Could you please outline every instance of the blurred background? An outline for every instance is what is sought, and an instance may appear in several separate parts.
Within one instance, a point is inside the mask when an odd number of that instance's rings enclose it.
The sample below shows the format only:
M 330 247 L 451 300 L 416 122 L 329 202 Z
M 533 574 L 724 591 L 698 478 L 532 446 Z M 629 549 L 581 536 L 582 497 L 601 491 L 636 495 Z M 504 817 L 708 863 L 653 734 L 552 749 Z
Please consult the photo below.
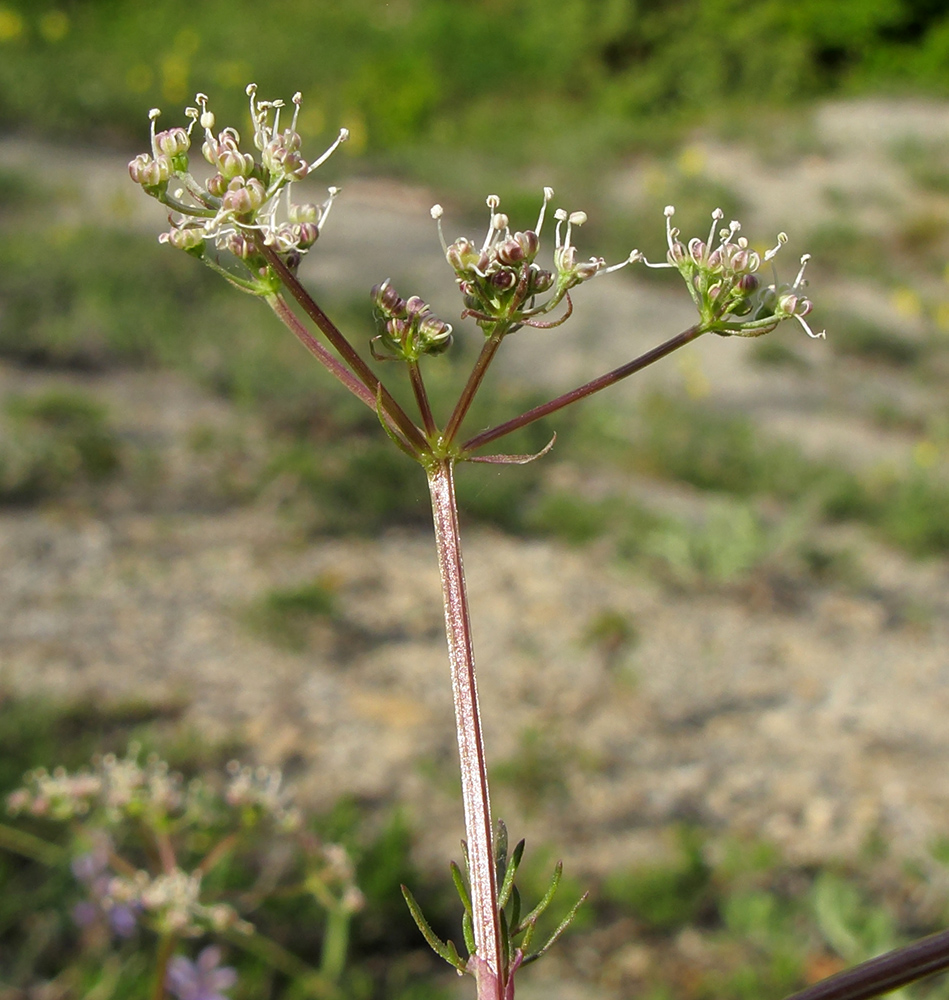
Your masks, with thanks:
M 179 124 L 196 91 L 208 93 L 219 124 L 248 125 L 244 85 L 255 80 L 261 97 L 305 96 L 299 126 L 311 158 L 347 126 L 352 138 L 309 182 L 314 201 L 330 183 L 343 191 L 301 274 L 322 304 L 361 349 L 374 333 L 367 289 L 389 276 L 402 295 L 420 294 L 457 328 L 453 351 L 425 368 L 438 413 L 447 413 L 482 335 L 466 324 L 427 209 L 443 203 L 448 237 L 481 232 L 492 192 L 518 229 L 533 225 L 546 184 L 560 207 L 588 212 L 578 249 L 617 262 L 635 247 L 660 260 L 667 203 L 686 237 L 705 234 L 716 206 L 761 250 L 791 234 L 775 264 L 786 282 L 808 252 L 816 342 L 793 322 L 757 340 L 704 339 L 634 380 L 505 442 L 505 451 L 539 450 L 556 430 L 553 453 L 530 467 L 465 467 L 458 472 L 495 809 L 528 844 L 527 893 L 542 891 L 551 862 L 565 859 L 562 915 L 583 888 L 593 893 L 563 945 L 518 982 L 524 997 L 774 997 L 944 922 L 949 914 L 949 562 L 949 17 L 939 0 L 647 0 L 406 0 L 178 2 L 1 0 L 0 38 L 0 791 L 11 791 L 29 766 L 77 763 L 135 738 L 192 774 L 235 756 L 283 766 L 322 828 L 350 847 L 367 905 L 354 926 L 347 997 L 448 998 L 461 989 L 425 950 L 397 892 L 408 881 L 441 932 L 460 937 L 446 872 L 463 833 L 439 593 L 424 479 L 266 311 L 186 256 L 156 244 L 164 215 L 128 180 L 126 161 L 147 147 L 147 109 L 161 107 L 160 128 Z M 511 337 L 469 421 L 472 434 L 649 349 L 693 322 L 678 275 L 639 267 L 579 288 L 570 324 Z M 70 922 L 76 881 L 3 852 L 0 874 L 0 999 L 77 997 L 97 983 Z M 304 959 L 316 953 L 322 928 L 273 919 L 270 934 Z M 250 974 L 233 996 L 298 995 L 291 976 Z M 96 997 L 140 995 L 142 970 L 120 955 L 119 974 Z M 402 373 L 380 368 L 398 392 Z

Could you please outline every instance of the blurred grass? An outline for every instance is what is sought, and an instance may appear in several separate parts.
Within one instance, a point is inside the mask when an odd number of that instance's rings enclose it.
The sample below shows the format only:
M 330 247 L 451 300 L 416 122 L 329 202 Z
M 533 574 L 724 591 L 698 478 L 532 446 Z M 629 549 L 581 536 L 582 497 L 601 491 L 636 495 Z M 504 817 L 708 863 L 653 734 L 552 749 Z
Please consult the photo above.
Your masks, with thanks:
M 265 92 L 287 96 L 301 89 L 307 98 L 302 124 L 306 139 L 345 123 L 353 132 L 351 149 L 386 158 L 390 166 L 411 163 L 410 149 L 434 148 L 468 150 L 463 169 L 481 157 L 512 162 L 580 160 L 663 140 L 678 122 L 728 107 L 750 118 L 757 106 L 826 94 L 898 86 L 946 93 L 947 84 L 941 70 L 949 29 L 940 8 L 913 0 L 839 0 L 830 19 L 821 0 L 804 0 L 794 5 L 728 0 L 687 0 L 675 5 L 614 0 L 564 0 L 553 8 L 543 0 L 481 1 L 466 4 L 462 17 L 454 0 L 358 0 L 342 5 L 323 0 L 287 0 L 264 11 L 245 0 L 166 0 L 144 7 L 131 1 L 5 0 L 0 9 L 0 126 L 93 139 L 141 136 L 145 109 L 156 105 L 173 114 L 199 90 L 210 93 L 222 119 L 239 120 L 242 86 L 253 77 Z

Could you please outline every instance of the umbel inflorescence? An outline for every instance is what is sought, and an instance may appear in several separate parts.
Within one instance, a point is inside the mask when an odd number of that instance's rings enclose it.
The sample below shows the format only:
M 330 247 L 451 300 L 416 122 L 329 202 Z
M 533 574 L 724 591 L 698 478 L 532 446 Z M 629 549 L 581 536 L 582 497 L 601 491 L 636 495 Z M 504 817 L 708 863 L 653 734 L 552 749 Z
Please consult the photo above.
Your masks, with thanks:
M 244 277 L 225 270 L 225 276 L 244 290 L 265 294 L 273 290 L 272 283 L 261 282 L 267 268 L 258 248 L 258 240 L 275 249 L 290 269 L 295 271 L 302 255 L 316 242 L 338 190 L 331 187 L 323 204 L 295 203 L 291 200 L 291 186 L 318 168 L 349 135 L 343 128 L 332 145 L 312 163 L 300 154 L 302 140 L 296 129 L 302 95 L 293 95 L 294 110 L 289 126 L 281 129 L 282 100 L 258 100 L 256 84 L 247 87 L 256 154 L 242 150 L 240 133 L 230 126 L 215 134 L 216 117 L 208 108 L 208 96 L 196 94 L 196 106 L 185 109 L 189 125 L 156 132 L 159 109 L 150 110 L 152 152 L 140 154 L 128 164 L 130 176 L 147 193 L 171 209 L 169 230 L 160 236 L 160 241 L 186 251 L 214 266 L 217 262 L 208 255 L 209 244 L 219 251 L 226 251 L 245 265 Z M 216 172 L 202 185 L 189 170 L 189 152 L 196 125 L 203 132 L 202 155 Z

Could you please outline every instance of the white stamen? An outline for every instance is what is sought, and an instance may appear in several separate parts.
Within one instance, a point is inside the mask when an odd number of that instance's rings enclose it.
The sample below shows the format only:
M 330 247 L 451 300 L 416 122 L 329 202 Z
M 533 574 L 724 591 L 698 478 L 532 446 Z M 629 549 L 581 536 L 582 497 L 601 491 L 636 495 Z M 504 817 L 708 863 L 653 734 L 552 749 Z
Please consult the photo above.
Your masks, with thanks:
M 597 272 L 597 275 L 611 273 L 619 270 L 639 260 L 644 259 L 638 250 L 633 250 L 626 259 L 616 264 L 603 268 Z
M 803 287 L 806 283 L 803 279 L 803 277 L 807 262 L 810 258 L 811 254 L 804 254 L 801 258 L 801 267 L 793 284 L 792 287 L 795 288 Z
M 300 109 L 302 102 L 302 93 L 298 91 L 292 96 L 292 102 L 295 106 L 291 124 L 291 130 L 296 133 Z
M 328 188 L 328 198 L 323 204 L 317 228 L 321 231 L 329 214 L 336 197 L 340 193 L 340 188 L 332 186 Z
M 547 205 L 554 195 L 554 189 L 550 187 L 544 187 L 543 192 L 544 196 L 537 223 L 534 232 L 540 236 L 545 218 Z
M 716 225 L 724 216 L 724 212 L 721 208 L 717 208 L 711 213 L 712 222 L 707 241 L 707 245 L 711 249 L 714 240 Z
M 782 232 L 777 234 L 777 242 L 776 246 L 766 252 L 764 256 L 764 261 L 770 261 L 775 256 L 782 246 L 788 242 L 788 237 L 786 233 Z
M 555 249 L 559 249 L 562 245 L 561 238 L 561 228 L 562 224 L 567 218 L 566 210 L 559 208 L 554 211 L 554 216 L 557 221 L 555 232 Z
M 810 327 L 806 321 L 801 315 L 795 314 L 794 317 L 802 326 L 810 338 L 815 339 L 826 339 L 826 329 L 815 333 Z
M 432 219 L 436 221 L 438 236 L 444 252 L 447 254 L 448 248 L 447 242 L 444 235 L 442 224 L 443 209 L 440 204 L 435 204 L 430 211 Z
M 309 165 L 306 172 L 307 175 L 325 162 L 341 144 L 349 138 L 349 130 L 342 128 L 333 144 L 316 160 Z

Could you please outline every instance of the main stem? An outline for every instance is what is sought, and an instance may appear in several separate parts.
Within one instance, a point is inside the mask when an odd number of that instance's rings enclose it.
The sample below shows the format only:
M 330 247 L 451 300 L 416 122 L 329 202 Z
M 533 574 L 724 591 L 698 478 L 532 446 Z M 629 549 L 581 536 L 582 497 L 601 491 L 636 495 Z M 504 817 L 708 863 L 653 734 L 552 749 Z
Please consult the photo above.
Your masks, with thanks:
M 432 464 L 428 472 L 438 558 L 443 594 L 462 782 L 473 927 L 477 959 L 474 969 L 478 988 L 478 1000 L 499 1000 L 502 996 L 501 941 L 495 868 L 492 846 L 492 823 L 476 681 L 474 656 L 451 458 Z

